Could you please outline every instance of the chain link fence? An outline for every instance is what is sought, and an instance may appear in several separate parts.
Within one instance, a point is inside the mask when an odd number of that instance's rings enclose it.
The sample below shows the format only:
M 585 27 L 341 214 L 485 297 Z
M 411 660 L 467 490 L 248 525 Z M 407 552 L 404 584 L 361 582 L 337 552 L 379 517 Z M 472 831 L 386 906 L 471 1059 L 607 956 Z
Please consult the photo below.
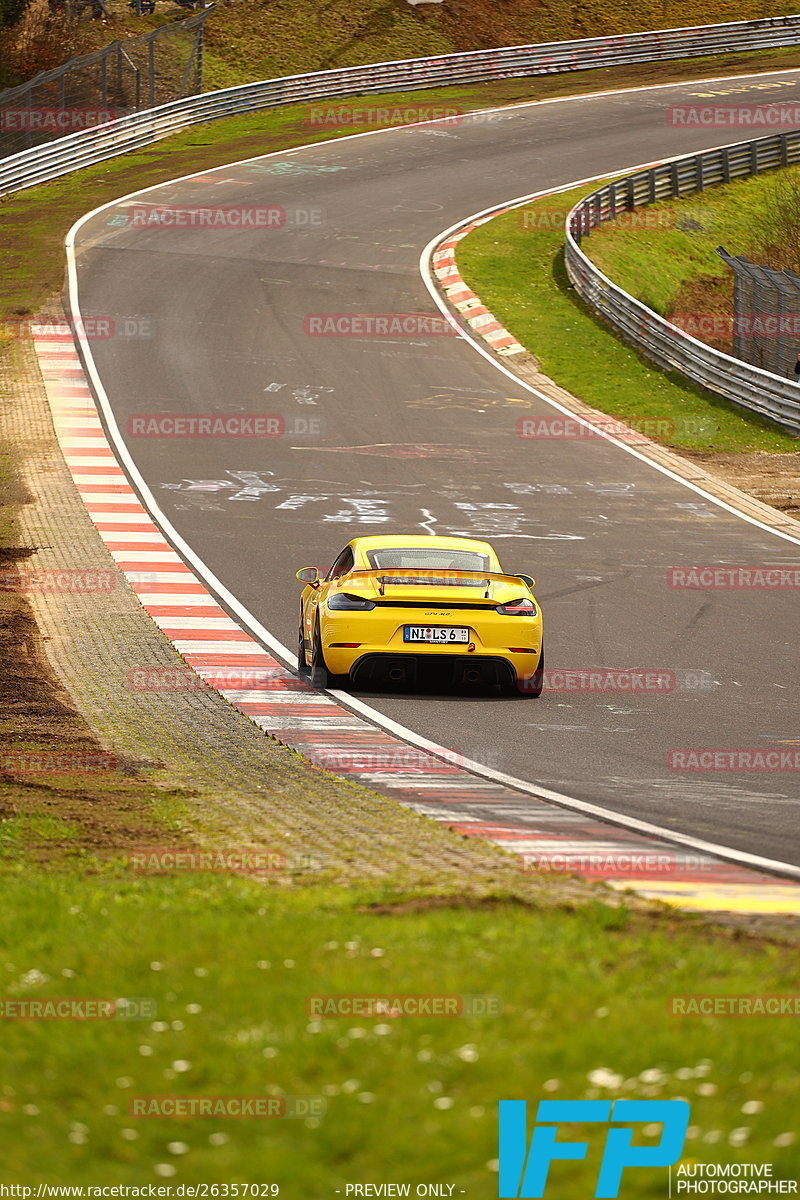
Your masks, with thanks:
M 63 66 L 41 73 L 23 85 L 0 92 L 0 159 L 64 136 L 137 112 L 202 92 L 203 34 L 205 21 L 214 6 L 208 6 L 186 20 L 165 25 L 142 36 L 114 42 L 99 51 L 69 60 Z
M 716 251 L 734 273 L 734 309 L 732 331 L 732 352 L 735 357 L 777 375 L 793 378 L 795 362 L 800 351 L 800 276 L 789 270 L 778 270 L 750 263 L 744 256 L 731 256 L 721 245 Z

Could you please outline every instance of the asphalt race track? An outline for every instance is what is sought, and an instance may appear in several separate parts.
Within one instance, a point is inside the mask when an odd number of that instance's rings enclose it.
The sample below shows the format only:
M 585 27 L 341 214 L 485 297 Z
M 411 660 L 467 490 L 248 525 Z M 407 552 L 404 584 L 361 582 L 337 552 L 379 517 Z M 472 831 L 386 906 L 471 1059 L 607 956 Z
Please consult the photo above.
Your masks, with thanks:
M 796 565 L 799 546 L 747 522 L 610 443 L 592 440 L 522 440 L 516 432 L 520 416 L 560 416 L 455 336 L 311 337 L 306 318 L 319 313 L 436 313 L 419 270 L 420 252 L 436 235 L 475 212 L 543 189 L 752 136 L 733 128 L 690 129 L 667 122 L 671 104 L 702 104 L 710 85 L 687 85 L 532 105 L 465 119 L 458 127 L 422 126 L 386 131 L 221 168 L 101 210 L 80 228 L 76 242 L 80 308 L 84 316 L 103 315 L 149 335 L 92 340 L 93 359 L 121 429 L 136 414 L 277 414 L 285 420 L 286 436 L 271 438 L 125 438 L 134 462 L 176 530 L 232 594 L 292 652 L 296 643 L 300 566 L 326 565 L 355 533 L 436 532 L 481 536 L 495 543 L 507 570 L 532 572 L 545 613 L 548 668 L 647 668 L 676 672 L 677 687 L 663 693 L 545 693 L 540 700 L 436 693 L 359 693 L 378 712 L 489 767 L 687 834 L 799 865 L 798 776 L 787 772 L 691 773 L 668 770 L 667 753 L 676 747 L 782 748 L 796 735 L 797 601 L 792 591 L 675 590 L 666 585 L 667 568 L 693 564 Z M 228 229 L 137 225 L 132 209 L 143 204 L 185 209 L 203 206 L 283 207 L 290 218 L 282 228 Z M 800 71 L 751 79 L 781 83 L 775 91 L 755 90 L 746 79 L 719 81 L 720 104 L 800 100 Z

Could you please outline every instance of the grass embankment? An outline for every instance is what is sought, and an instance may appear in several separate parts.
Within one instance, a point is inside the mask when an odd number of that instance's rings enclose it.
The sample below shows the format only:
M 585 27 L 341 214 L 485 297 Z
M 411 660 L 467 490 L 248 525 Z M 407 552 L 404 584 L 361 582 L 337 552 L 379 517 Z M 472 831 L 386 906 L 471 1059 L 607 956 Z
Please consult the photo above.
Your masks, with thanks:
M 413 8 L 404 0 L 330 0 L 323 6 L 316 0 L 278 0 L 244 3 L 239 0 L 223 0 L 209 22 L 208 40 L 210 69 L 237 73 L 242 80 L 357 64 L 501 46 L 618 34 L 625 32 L 758 18 L 790 12 L 792 6 L 771 0 L 653 0 L 634 6 L 615 5 L 609 0 L 584 0 L 579 7 L 566 0 L 554 0 L 546 5 L 531 5 L 530 0 L 503 0 L 502 5 L 487 5 L 484 0 L 455 0 Z
M 139 878 L 30 870 L 24 859 L 5 869 L 3 994 L 8 997 L 147 997 L 157 1002 L 155 1020 L 68 1023 L 33 1021 L 3 1023 L 4 1180 L 8 1183 L 276 1182 L 286 1197 L 327 1196 L 346 1182 L 446 1182 L 482 1199 L 496 1193 L 496 1103 L 499 1098 L 688 1098 L 693 1110 L 685 1155 L 705 1161 L 773 1161 L 777 1177 L 795 1178 L 800 1166 L 791 1131 L 800 1046 L 796 1019 L 687 1018 L 669 1015 L 671 994 L 791 992 L 794 976 L 790 949 L 733 937 L 681 918 L 636 916 L 590 903 L 569 913 L 500 902 L 462 907 L 414 902 L 394 908 L 375 890 L 285 892 L 244 880 L 208 876 Z M 322 1120 L 138 1119 L 128 1114 L 134 1096 L 322 1096 L 328 1107 Z M 307 996 L 322 993 L 373 995 L 489 994 L 501 997 L 503 1016 L 308 1019 Z M 584 1200 L 593 1190 L 599 1144 L 584 1163 L 556 1165 L 563 1200 Z M 639 1171 L 631 1195 L 664 1196 L 665 1171 Z
M 715 252 L 721 244 L 732 254 L 781 269 L 800 265 L 791 259 L 791 247 L 781 243 L 781 230 L 774 225 L 776 186 L 781 188 L 780 194 L 799 186 L 800 168 L 791 166 L 784 171 L 766 173 L 669 202 L 665 201 L 639 210 L 642 225 L 627 227 L 611 221 L 598 229 L 584 245 L 584 249 L 606 275 L 664 317 L 688 313 L 731 315 L 733 309 L 733 273 Z M 702 331 L 696 335 L 730 353 L 730 337 L 703 337 Z
M 617 337 L 579 299 L 569 283 L 563 261 L 564 217 L 576 201 L 599 184 L 592 184 L 576 190 L 535 201 L 483 224 L 459 243 L 457 258 L 460 272 L 490 310 L 536 356 L 543 372 L 587 403 L 623 421 L 635 423 L 652 419 L 670 423 L 671 432 L 656 439 L 680 449 L 725 451 L 797 451 L 797 440 L 683 380 L 678 374 L 659 371 Z M 656 281 L 659 269 L 650 265 L 649 275 Z M 627 287 L 612 268 L 608 270 L 613 279 Z
M 615 5 L 609 0 L 584 0 L 579 7 L 566 0 L 554 0 L 546 6 L 532 6 L 528 0 L 504 0 L 502 6 L 488 5 L 482 0 L 451 0 L 447 3 L 413 7 L 404 0 L 328 0 L 323 6 L 316 0 L 219 0 L 206 26 L 205 85 L 207 90 L 262 78 L 374 62 L 451 53 L 459 51 L 778 16 L 792 11 L 792 5 L 778 0 L 648 0 L 634 7 Z M 190 15 L 189 11 L 161 0 L 154 15 L 137 17 L 125 0 L 105 0 L 112 19 L 99 21 L 51 13 L 42 0 L 36 0 L 21 23 L 0 32 L 0 85 L 9 87 L 39 70 L 52 68 L 70 57 L 91 52 L 118 38 L 121 42 Z M 182 61 L 183 52 L 175 48 L 175 61 Z

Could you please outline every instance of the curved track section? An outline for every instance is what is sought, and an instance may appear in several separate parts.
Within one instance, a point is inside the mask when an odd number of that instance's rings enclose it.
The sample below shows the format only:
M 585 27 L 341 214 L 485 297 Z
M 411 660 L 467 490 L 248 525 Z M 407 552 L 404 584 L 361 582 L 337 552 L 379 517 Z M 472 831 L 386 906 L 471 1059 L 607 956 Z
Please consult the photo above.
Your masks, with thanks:
M 83 343 L 95 388 L 106 392 L 126 460 L 180 541 L 224 588 L 220 598 L 293 646 L 298 612 L 294 569 L 309 562 L 325 563 L 356 530 L 473 533 L 496 542 L 508 568 L 535 573 L 548 624 L 548 661 L 557 668 L 642 667 L 711 676 L 713 688 L 630 695 L 550 694 L 538 702 L 451 695 L 362 695 L 354 702 L 493 771 L 692 837 L 788 863 L 800 863 L 796 774 L 693 774 L 667 769 L 669 751 L 689 747 L 785 747 L 793 742 L 796 604 L 789 592 L 681 592 L 666 587 L 666 569 L 691 563 L 797 565 L 798 549 L 640 461 L 611 440 L 524 442 L 515 435 L 518 418 L 552 414 L 548 402 L 506 379 L 459 337 L 314 337 L 312 314 L 434 312 L 416 266 L 421 249 L 455 219 L 519 195 L 521 179 L 540 189 L 635 166 L 657 145 L 672 155 L 730 141 L 730 129 L 690 131 L 667 123 L 671 104 L 698 104 L 713 86 L 707 82 L 535 104 L 469 118 L 456 130 L 419 126 L 356 137 L 238 164 L 160 187 L 90 214 L 75 231 L 74 305 L 85 315 L 150 318 L 152 336 Z M 178 414 L 277 413 L 292 434 L 273 439 L 133 437 L 133 417 L 154 412 Z M 292 218 L 279 229 L 225 230 L 136 222 L 142 203 L 170 208 L 282 207 Z M 797 99 L 797 73 L 774 75 L 782 99 Z M 743 99 L 763 76 L 718 83 Z M 520 794 L 517 816 L 524 823 L 532 802 Z
M 490 839 L 516 856 L 522 871 L 556 870 L 590 875 L 678 906 L 763 913 L 796 912 L 800 907 L 800 889 L 748 868 L 800 877 L 800 869 L 734 852 L 678 835 L 670 836 L 644 822 L 627 819 L 623 829 L 610 813 L 481 768 L 403 729 L 401 738 L 364 720 L 299 678 L 226 613 L 204 584 L 204 574 L 195 574 L 168 543 L 128 482 L 112 451 L 71 339 L 42 328 L 35 342 L 59 441 L 76 486 L 106 546 L 147 612 L 189 665 L 187 672 L 142 668 L 128 676 L 126 685 L 157 693 L 163 689 L 203 686 L 215 689 L 244 716 L 318 765 L 382 791 L 385 795 L 468 835 Z

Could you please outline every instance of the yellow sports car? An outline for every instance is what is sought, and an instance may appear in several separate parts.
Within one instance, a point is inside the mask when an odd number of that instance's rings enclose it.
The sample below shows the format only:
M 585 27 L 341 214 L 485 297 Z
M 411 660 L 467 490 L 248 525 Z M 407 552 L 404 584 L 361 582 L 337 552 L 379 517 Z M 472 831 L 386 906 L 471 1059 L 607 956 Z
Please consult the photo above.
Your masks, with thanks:
M 317 687 L 343 686 L 347 683 L 413 683 L 434 671 L 454 685 L 499 685 L 529 696 L 540 696 L 543 684 L 544 654 L 541 611 L 533 595 L 534 580 L 528 575 L 503 574 L 495 551 L 488 543 L 462 537 L 393 535 L 356 537 L 345 546 L 323 580 L 314 566 L 301 569 L 296 575 L 305 585 L 301 599 L 298 644 L 298 668 Z

